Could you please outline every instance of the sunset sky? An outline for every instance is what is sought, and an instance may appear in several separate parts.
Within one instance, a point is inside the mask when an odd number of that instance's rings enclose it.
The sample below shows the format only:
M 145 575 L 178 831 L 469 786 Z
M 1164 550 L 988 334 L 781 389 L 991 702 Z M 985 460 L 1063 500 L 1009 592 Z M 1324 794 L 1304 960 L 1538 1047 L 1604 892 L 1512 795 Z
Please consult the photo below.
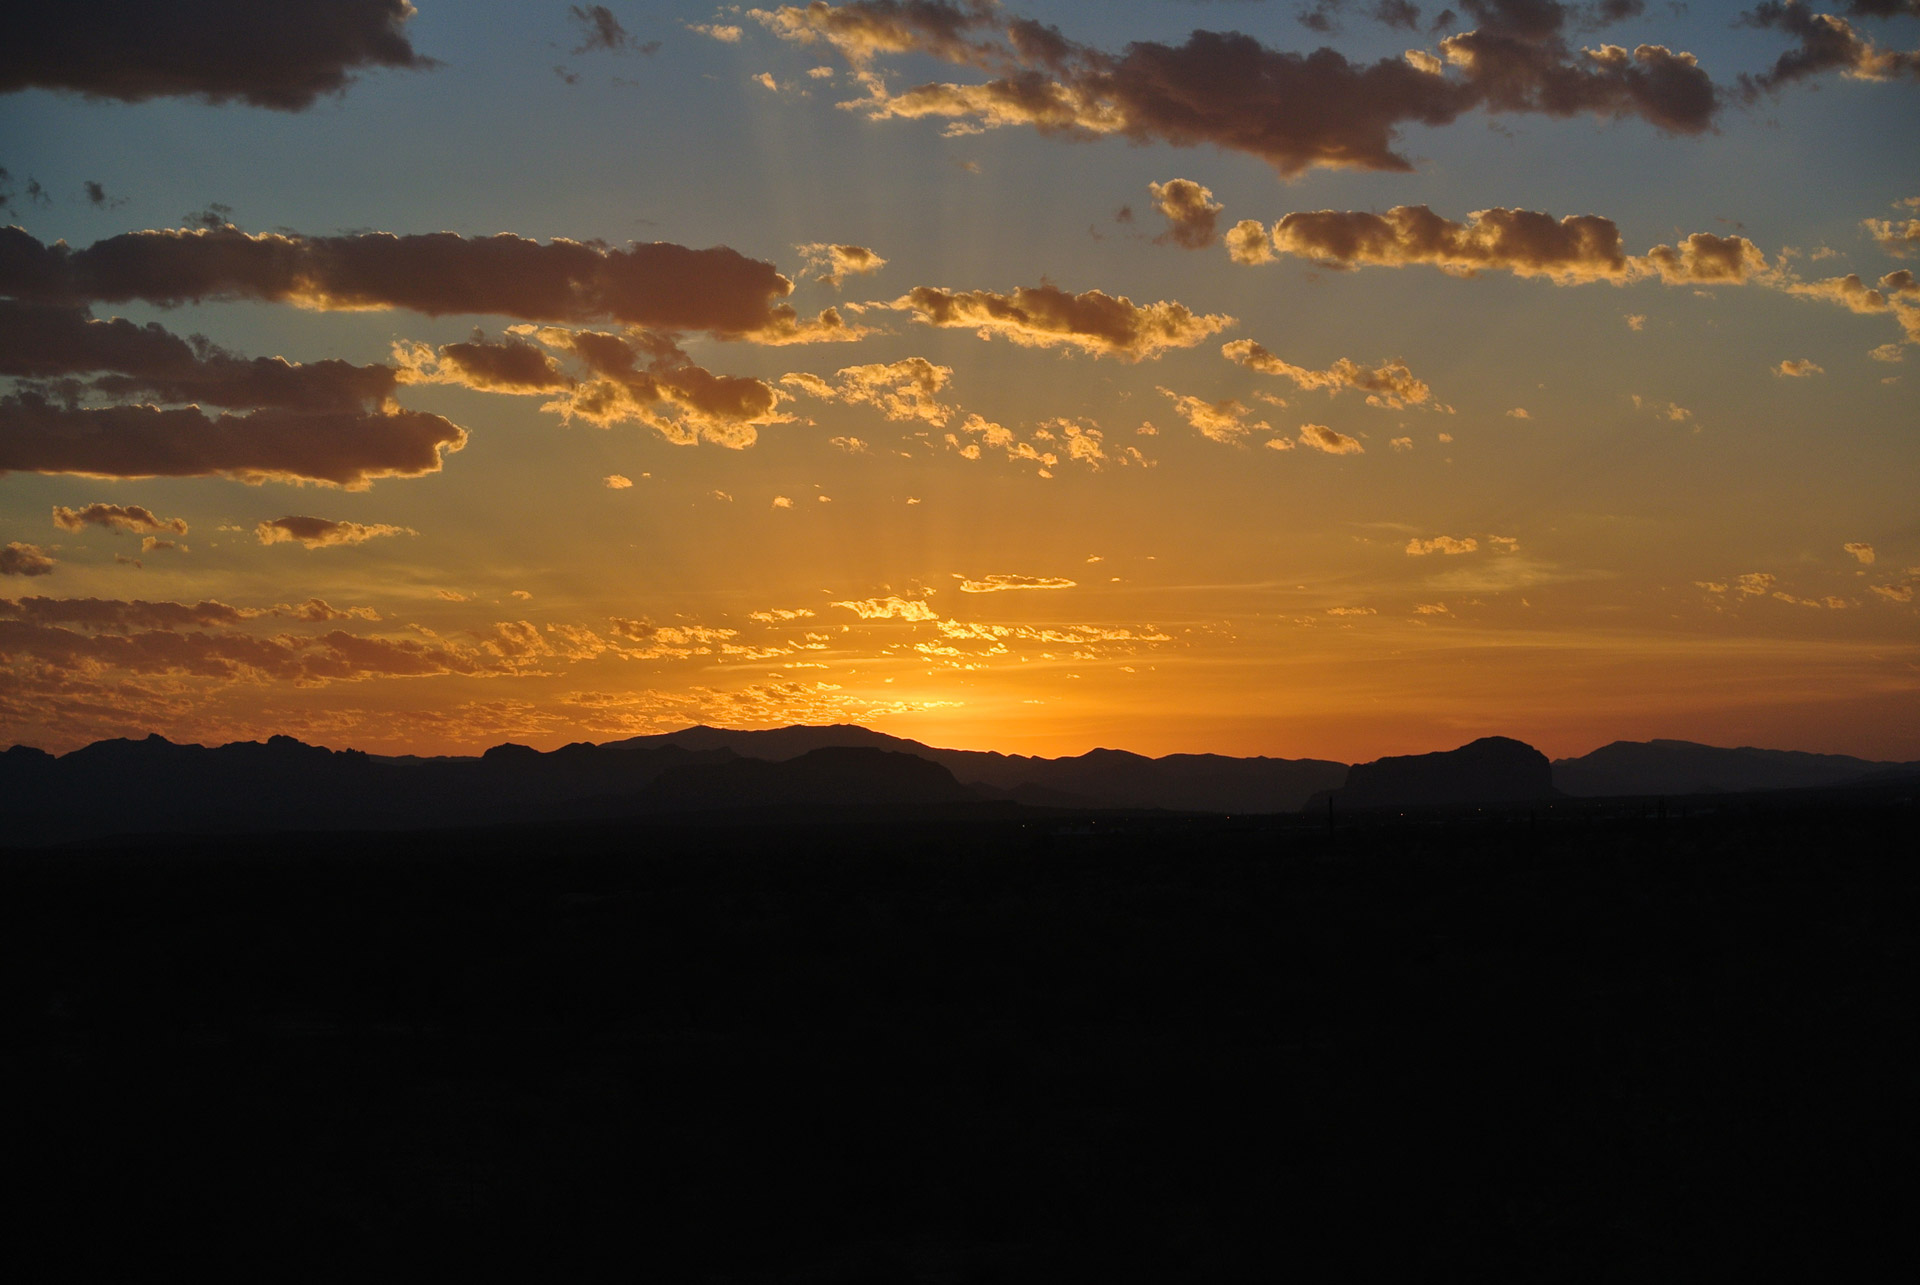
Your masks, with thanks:
M 0 76 L 0 714 L 0 739 L 59 751 L 120 734 L 216 743 L 279 734 L 382 752 L 471 753 L 508 739 L 544 748 L 686 726 L 854 722 L 940 745 L 1054 755 L 1112 747 L 1363 760 L 1509 734 L 1558 757 L 1651 737 L 1920 759 L 1920 0 L 1727 4 L 1544 0 L 1017 3 L 863 0 L 795 8 L 353 0 L 255 4 L 49 5 L 11 20 Z

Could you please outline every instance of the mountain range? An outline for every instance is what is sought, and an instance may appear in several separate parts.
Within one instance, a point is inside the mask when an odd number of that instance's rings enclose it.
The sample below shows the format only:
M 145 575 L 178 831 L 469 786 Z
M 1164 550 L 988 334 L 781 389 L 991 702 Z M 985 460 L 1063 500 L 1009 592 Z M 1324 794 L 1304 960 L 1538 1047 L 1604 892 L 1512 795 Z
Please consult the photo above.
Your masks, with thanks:
M 1920 778 L 1920 763 L 1877 762 L 1844 756 L 1702 745 L 1682 741 L 1616 742 L 1582 757 L 1552 761 L 1522 742 L 1494 736 L 1437 754 L 1391 757 L 1353 766 L 1325 760 L 1178 754 L 1153 758 L 1108 748 L 1058 759 L 938 748 L 850 724 L 740 731 L 702 726 L 596 745 L 580 742 L 549 752 L 504 743 L 477 757 L 382 756 L 311 746 L 286 736 L 214 747 L 175 744 L 157 736 L 101 741 L 59 757 L 21 745 L 0 754 L 0 843 L 37 843 L 132 833 L 431 828 L 757 810 L 964 813 L 1017 808 L 1164 810 L 1185 813 L 1293 813 L 1330 804 L 1339 809 L 1525 804 L 1553 799 L 1680 795 L 1829 787 Z

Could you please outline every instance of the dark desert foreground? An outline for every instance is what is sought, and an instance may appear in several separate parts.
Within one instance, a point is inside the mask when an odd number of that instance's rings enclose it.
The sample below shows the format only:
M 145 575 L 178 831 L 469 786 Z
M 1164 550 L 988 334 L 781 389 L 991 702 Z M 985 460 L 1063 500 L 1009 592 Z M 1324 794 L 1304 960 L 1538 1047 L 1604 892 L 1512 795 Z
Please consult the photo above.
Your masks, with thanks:
M 1664 807 L 1649 801 L 1579 809 L 1252 818 L 929 810 L 414 833 L 181 837 L 11 852 L 0 858 L 8 1162 L 18 1246 L 85 1278 L 109 1267 L 338 1280 L 426 1273 L 734 1281 L 1341 1278 L 1390 1267 L 1404 1280 L 1518 1271 L 1531 1280 L 1856 1279 L 1905 1223 L 1914 1108 L 1915 808 L 1909 788 Z

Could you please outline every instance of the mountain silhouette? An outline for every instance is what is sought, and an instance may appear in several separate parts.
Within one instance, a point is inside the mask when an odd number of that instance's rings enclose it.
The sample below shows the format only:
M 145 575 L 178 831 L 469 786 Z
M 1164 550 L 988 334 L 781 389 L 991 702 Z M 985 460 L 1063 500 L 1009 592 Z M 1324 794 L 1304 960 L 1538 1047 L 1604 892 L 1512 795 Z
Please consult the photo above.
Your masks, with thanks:
M 1437 807 L 1526 803 L 1555 798 L 1553 767 L 1545 755 L 1523 742 L 1504 737 L 1485 737 L 1451 751 L 1405 756 L 1392 756 L 1351 767 L 1344 787 L 1330 793 L 1335 807 L 1368 808 L 1396 806 Z
M 1385 758 L 1352 767 L 1324 760 L 1177 754 L 1155 758 L 1108 748 L 1059 759 L 935 748 L 852 724 L 740 731 L 702 726 L 596 745 L 580 741 L 547 753 L 509 742 L 475 757 L 384 756 L 308 745 L 286 736 L 214 747 L 176 744 L 158 736 L 100 741 L 59 757 L 22 745 L 0 753 L 0 844 L 35 844 L 135 834 L 422 829 L 605 820 L 773 808 L 886 809 L 1017 805 L 1079 811 L 1116 809 L 1252 815 L 1294 813 L 1332 801 L 1336 808 L 1439 807 L 1533 803 L 1553 798 L 1660 795 L 1862 785 L 1920 777 L 1920 765 L 1781 751 L 1718 748 L 1678 741 L 1622 742 L 1556 764 L 1520 741 L 1495 736 L 1443 753 Z
M 1556 760 L 1553 764 L 1554 784 L 1565 793 L 1577 797 L 1696 794 L 1829 787 L 1920 774 L 1920 763 L 1877 762 L 1848 756 L 1751 748 L 1723 748 L 1679 740 L 1658 739 L 1646 742 L 1617 741 L 1578 758 Z
M 870 747 L 823 746 L 793 758 L 776 761 L 731 757 L 725 761 L 675 767 L 660 774 L 639 798 L 652 811 L 694 811 L 775 807 L 888 808 L 981 802 L 983 796 L 959 783 L 944 766 L 913 755 Z
M 1347 765 L 1326 760 L 1184 754 L 1152 758 L 1120 750 L 1096 749 L 1084 755 L 1054 758 L 938 748 L 853 725 L 830 725 L 758 730 L 731 730 L 702 726 L 616 743 L 629 746 L 676 745 L 688 750 L 728 750 L 742 757 L 779 761 L 827 747 L 871 747 L 913 755 L 945 766 L 963 784 L 987 787 L 987 794 L 1039 805 L 1259 813 L 1295 812 L 1315 793 L 1339 787 L 1346 779 Z

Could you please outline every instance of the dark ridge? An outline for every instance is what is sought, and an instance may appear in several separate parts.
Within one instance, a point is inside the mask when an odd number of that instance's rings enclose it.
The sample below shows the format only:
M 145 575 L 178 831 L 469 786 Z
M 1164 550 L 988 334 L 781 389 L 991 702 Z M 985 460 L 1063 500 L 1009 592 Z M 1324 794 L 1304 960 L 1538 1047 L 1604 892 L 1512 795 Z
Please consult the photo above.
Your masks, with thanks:
M 1658 739 L 1647 742 L 1617 741 L 1578 758 L 1555 760 L 1553 767 L 1555 785 L 1566 794 L 1581 797 L 1665 795 L 1816 788 L 1920 773 L 1920 763 L 1878 762 L 1847 756 L 1741 747 L 1722 748 L 1679 740 Z
M 1336 808 L 1445 807 L 1528 803 L 1556 798 L 1552 766 L 1546 756 L 1526 743 L 1503 737 L 1485 737 L 1454 750 L 1420 755 L 1387 757 L 1351 768 L 1344 787 L 1330 794 Z

